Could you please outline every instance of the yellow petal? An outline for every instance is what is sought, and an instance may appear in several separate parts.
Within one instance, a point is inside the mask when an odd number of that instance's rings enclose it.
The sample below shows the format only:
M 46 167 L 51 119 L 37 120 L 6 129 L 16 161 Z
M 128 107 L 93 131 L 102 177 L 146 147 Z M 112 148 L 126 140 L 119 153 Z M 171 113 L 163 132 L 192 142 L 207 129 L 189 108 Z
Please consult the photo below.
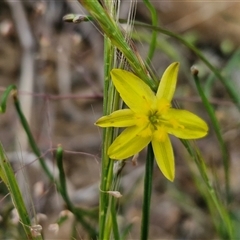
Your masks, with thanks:
M 173 95 L 175 91 L 176 86 L 177 78 L 179 67 L 179 63 L 177 62 L 173 63 L 165 70 L 165 71 L 161 79 L 158 89 L 157 94 L 157 98 L 160 99 L 162 98 L 167 100 L 167 101 L 171 102 Z
M 142 150 L 151 140 L 151 136 L 142 137 L 141 135 L 141 131 L 142 131 L 147 127 L 142 128 L 134 126 L 126 129 L 118 136 L 108 150 L 108 154 L 110 158 L 120 160 L 125 159 L 129 157 L 134 155 Z
M 165 141 L 158 141 L 157 138 L 153 138 L 152 143 L 153 149 L 157 164 L 163 174 L 168 180 L 173 181 L 175 176 L 175 170 L 174 157 L 172 147 L 170 140 L 168 136 L 167 135 Z
M 118 69 L 113 69 L 111 72 L 112 82 L 113 80 L 114 85 L 119 93 L 121 97 L 128 107 L 135 112 L 148 113 L 151 106 L 155 99 L 155 96 L 153 92 L 147 84 L 146 84 L 139 78 L 132 73 L 124 70 Z
M 206 123 L 206 122 L 196 115 L 188 111 L 184 110 L 173 109 L 169 109 L 169 111 L 163 117 L 166 121 L 165 125 L 167 128 L 168 133 L 173 135 L 179 138 L 186 139 L 195 139 L 203 137 L 207 135 L 208 131 L 208 127 Z
M 136 120 L 135 115 L 130 109 L 122 109 L 124 110 L 120 110 L 116 111 L 109 115 L 105 116 L 102 117 L 97 120 L 95 124 L 101 127 L 125 127 L 132 126 L 136 124 Z

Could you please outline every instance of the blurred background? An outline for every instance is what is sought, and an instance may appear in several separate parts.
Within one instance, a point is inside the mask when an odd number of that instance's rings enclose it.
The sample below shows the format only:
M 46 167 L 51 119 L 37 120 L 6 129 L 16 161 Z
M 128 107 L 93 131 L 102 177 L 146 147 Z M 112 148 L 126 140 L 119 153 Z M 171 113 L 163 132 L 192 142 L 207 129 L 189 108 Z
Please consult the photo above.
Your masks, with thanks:
M 8 0 L 0 2 L 0 94 L 11 84 L 16 84 L 22 107 L 38 145 L 52 170 L 57 176 L 57 169 L 55 165 L 54 151 L 59 143 L 66 150 L 64 156 L 64 165 L 68 179 L 68 191 L 73 203 L 84 208 L 97 208 L 98 202 L 101 157 L 101 130 L 93 124 L 102 114 L 103 69 L 103 35 L 95 23 L 88 22 L 79 24 L 67 23 L 62 21 L 63 16 L 69 13 L 85 14 L 85 11 L 77 1 L 15 1 Z M 240 37 L 240 3 L 228 1 L 182 1 L 153 1 L 158 13 L 159 25 L 181 35 L 186 40 L 198 47 L 213 65 L 222 70 L 223 75 L 235 84 L 236 89 L 240 91 L 240 54 L 239 49 Z M 196 91 L 189 67 L 196 64 L 206 95 L 210 98 L 221 126 L 224 138 L 227 144 L 231 160 L 231 191 L 234 200 L 231 207 L 239 213 L 240 185 L 239 112 L 232 102 L 224 88 L 205 65 L 188 49 L 175 39 L 159 34 L 157 47 L 151 66 L 158 74 L 160 78 L 165 68 L 173 61 L 179 61 L 181 66 L 175 98 L 180 106 L 200 116 L 209 123 L 209 119 Z M 196 171 L 189 156 L 178 139 L 172 138 L 176 161 L 176 178 L 173 184 L 166 181 L 156 166 L 154 173 L 154 179 L 150 233 L 150 239 L 212 239 L 217 236 L 205 202 L 197 189 L 192 177 L 192 172 Z M 18 117 L 11 98 L 9 98 L 6 112 L 0 116 L 0 139 L 14 168 L 31 216 L 38 216 L 46 239 L 70 239 L 73 216 L 65 211 L 64 203 L 53 184 L 49 182 L 29 146 L 25 135 L 19 123 Z M 138 163 L 135 167 L 130 160 L 126 162 L 121 183 L 121 192 L 123 196 L 119 201 L 119 220 L 123 227 L 125 222 L 132 223 L 129 239 L 139 239 L 139 228 L 141 221 L 141 213 L 145 151 L 138 157 Z M 221 191 L 224 187 L 223 169 L 221 151 L 210 126 L 210 131 L 208 137 L 196 141 L 213 176 L 217 188 Z M 2 183 L 0 189 L 0 214 L 2 218 L 0 222 L 0 238 L 4 240 L 5 233 L 14 234 L 14 214 L 8 215 L 10 200 Z M 143 60 L 147 54 L 150 34 L 149 30 L 135 26 L 132 35 Z M 151 23 L 150 13 L 140 0 L 135 7 L 137 21 Z M 126 19 L 134 4 L 129 1 L 122 1 L 120 17 Z M 68 218 L 56 232 L 54 227 L 60 213 L 67 214 Z M 79 239 L 86 239 L 85 233 L 79 226 L 78 233 Z

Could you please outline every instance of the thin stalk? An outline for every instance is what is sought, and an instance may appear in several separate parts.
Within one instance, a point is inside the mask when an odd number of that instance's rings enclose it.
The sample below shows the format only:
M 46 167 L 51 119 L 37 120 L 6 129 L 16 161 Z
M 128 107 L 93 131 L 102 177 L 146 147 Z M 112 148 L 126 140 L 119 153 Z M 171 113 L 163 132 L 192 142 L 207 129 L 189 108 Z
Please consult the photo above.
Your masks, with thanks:
M 103 129 L 103 139 L 102 154 L 101 175 L 100 192 L 99 215 L 99 239 L 104 239 L 104 237 L 108 237 L 110 236 L 105 236 L 106 232 L 106 224 L 108 211 L 109 201 L 109 194 L 105 194 L 108 191 L 112 181 L 113 162 L 108 156 L 107 151 L 109 147 L 113 140 L 113 132 L 114 132 L 113 128 Z M 104 84 L 103 111 L 104 115 L 110 114 L 114 110 L 112 104 L 114 102 L 115 90 L 110 80 L 110 71 L 112 68 L 113 63 L 114 49 L 109 39 L 106 35 L 104 38 Z
M 217 137 L 219 143 L 223 158 L 223 162 L 225 177 L 225 189 L 226 193 L 227 203 L 229 203 L 230 199 L 230 192 L 229 173 L 229 155 L 226 144 L 225 143 L 222 136 L 219 123 L 217 119 L 213 108 L 206 97 L 202 88 L 200 82 L 198 75 L 198 71 L 195 69 L 193 69 L 193 75 L 198 92 L 206 109 L 209 116 L 213 125 L 213 128 Z
M 39 159 L 40 164 L 44 171 L 48 177 L 52 182 L 56 182 L 55 181 L 54 177 L 46 164 L 44 160 L 41 156 L 41 153 L 37 145 L 31 132 L 30 128 L 24 115 L 21 109 L 20 103 L 17 96 L 17 92 L 16 90 L 13 94 L 14 104 L 16 109 L 22 125 L 27 135 L 29 143 L 33 151 Z M 58 185 L 57 186 L 58 188 Z
M 41 153 L 34 139 L 27 121 L 22 111 L 20 103 L 18 99 L 17 94 L 16 86 L 12 85 L 10 85 L 6 90 L 3 95 L 1 99 L 1 103 L 0 110 L 4 112 L 6 111 L 6 102 L 9 95 L 12 91 L 13 98 L 14 100 L 14 104 L 22 125 L 27 135 L 29 142 L 30 145 L 33 151 L 39 159 L 40 164 L 48 178 L 49 178 L 51 182 L 55 183 L 57 189 L 60 193 L 65 201 L 68 208 L 75 215 L 78 220 L 87 230 L 90 234 L 92 236 L 96 236 L 96 231 L 87 223 L 83 217 L 85 215 L 89 215 L 86 211 L 82 210 L 79 208 L 75 208 L 72 204 L 67 194 L 66 187 L 66 185 L 61 188 L 60 185 L 55 179 L 44 160 L 41 156 Z M 59 173 L 64 174 L 63 169 L 63 167 Z M 62 182 L 62 184 L 65 180 L 65 176 Z M 61 180 L 62 175 L 60 177 Z
M 154 55 L 156 47 L 157 39 L 157 31 L 153 31 L 152 34 L 151 41 L 149 47 L 148 56 L 147 54 L 146 64 L 149 65 L 151 64 L 151 61 Z M 149 1 L 150 0 L 143 0 L 144 3 L 150 12 L 151 14 L 152 22 L 152 26 L 157 27 L 158 23 L 158 19 L 157 12 L 155 8 Z
M 69 211 L 70 211 L 75 215 L 77 219 L 87 231 L 92 238 L 96 238 L 97 234 L 96 232 L 91 226 L 84 218 L 84 213 L 79 209 L 75 208 L 75 207 L 72 203 L 67 192 L 66 179 L 65 172 L 63 166 L 63 150 L 61 146 L 59 145 L 56 152 L 57 165 L 59 170 L 59 189 L 58 189 L 66 204 Z
M 130 223 L 123 231 L 122 235 L 120 240 L 126 240 L 127 239 L 127 235 L 129 234 L 131 230 L 134 225 L 134 223 Z
M 223 77 L 218 69 L 213 66 L 201 52 L 201 51 L 196 48 L 195 46 L 188 42 L 183 38 L 179 35 L 167 30 L 162 28 L 149 25 L 138 21 L 133 21 L 134 25 L 154 30 L 162 33 L 168 36 L 172 37 L 176 39 L 194 52 L 205 64 L 215 75 L 221 82 L 226 89 L 229 95 L 232 99 L 240 111 L 240 96 L 237 90 L 234 86 L 231 81 L 227 80 Z M 121 19 L 120 22 L 125 22 L 127 21 Z
M 146 163 L 145 169 L 144 188 L 143 204 L 142 209 L 142 214 L 141 233 L 141 240 L 147 240 L 148 238 L 149 229 L 150 209 L 151 202 L 152 184 L 153 171 L 154 161 L 154 155 L 152 147 L 151 143 L 150 145 L 149 143 L 148 147 Z
M 59 189 L 61 192 L 61 194 L 65 201 L 68 205 L 72 205 L 67 192 L 66 181 L 65 172 L 63 166 L 63 150 L 60 144 L 57 148 L 56 153 L 56 157 L 57 165 L 59 172 Z
M 0 113 L 5 113 L 6 109 L 8 96 L 9 96 L 12 91 L 12 90 L 16 90 L 16 86 L 15 85 L 12 85 L 8 86 L 6 90 L 4 92 L 1 98 L 0 103 Z
M 149 80 L 149 76 L 145 77 L 148 72 L 145 66 L 142 70 L 137 67 L 139 62 L 142 67 L 142 62 L 139 58 L 133 60 L 132 52 L 136 54 L 132 45 L 132 49 L 126 45 L 125 41 L 121 44 L 122 36 L 119 39 L 119 31 L 116 35 L 115 31 L 111 33 L 112 26 L 105 28 L 108 26 L 107 21 L 105 23 L 100 20 L 102 15 L 106 18 L 104 11 L 100 8 L 96 9 L 92 8 L 91 0 L 88 1 L 84 0 L 78 0 L 90 11 L 93 15 L 96 10 L 96 20 L 99 21 L 102 28 L 112 41 L 114 45 L 118 47 L 120 51 L 122 51 L 124 55 L 127 59 L 134 70 L 135 74 L 142 78 L 155 92 L 157 89 L 157 85 L 158 81 L 156 80 L 155 76 L 152 76 L 154 81 Z M 144 23 L 137 21 L 133 21 L 134 25 L 150 29 L 155 31 L 160 32 L 166 35 L 174 38 L 193 51 L 205 64 L 215 75 L 221 82 L 226 89 L 230 97 L 231 97 L 240 111 L 240 96 L 232 83 L 224 78 L 218 69 L 213 66 L 201 52 L 195 46 L 188 42 L 183 38 L 179 35 L 167 30 L 160 27 L 154 26 Z M 128 21 L 124 19 L 119 19 L 119 23 L 125 23 Z M 92 21 L 93 17 L 85 17 L 87 20 Z M 104 28 L 104 23 L 106 25 Z
M 107 11 L 108 10 L 104 9 L 98 1 L 86 0 L 78 0 L 90 13 L 94 19 L 98 22 L 103 31 L 108 37 L 111 41 L 112 44 L 120 50 L 128 61 L 135 74 L 141 78 L 145 83 L 155 90 L 157 89 L 157 80 L 154 76 L 150 76 L 146 67 L 146 66 L 137 51 L 135 46 L 134 46 L 133 42 L 129 41 L 129 42 L 125 39 L 122 31 L 114 20 Z
M 100 189 L 100 197 L 99 220 L 99 239 L 109 239 L 112 231 L 116 237 L 118 234 L 118 229 L 116 216 L 112 215 L 117 212 L 113 212 L 112 207 L 113 201 L 110 199 L 112 198 L 109 194 L 105 193 L 110 190 L 113 185 L 113 167 L 114 163 L 113 160 L 108 157 L 107 151 L 112 142 L 113 142 L 116 131 L 112 128 L 108 128 L 103 130 L 103 136 L 102 159 L 102 169 Z M 116 66 L 116 48 L 111 40 L 109 35 L 104 31 L 104 86 L 103 109 L 103 114 L 106 115 L 111 113 L 119 108 L 119 95 L 116 91 L 111 81 L 110 75 L 110 71 Z M 111 2 L 107 1 L 104 3 L 107 10 L 108 8 L 107 16 L 112 19 L 112 20 L 115 25 L 114 19 L 115 19 L 118 6 L 115 1 Z M 94 7 L 100 11 L 105 12 L 101 6 L 96 7 L 94 2 Z M 116 33 L 118 29 L 113 29 Z
M 24 202 L 14 173 L 10 163 L 5 154 L 2 146 L 0 143 L 0 177 L 3 181 L 7 187 L 11 196 L 12 202 L 18 213 L 20 221 L 24 230 L 25 230 L 26 236 L 27 239 L 40 240 L 42 239 L 41 232 L 36 229 L 34 233 L 34 227 L 37 227 L 31 225 L 31 221 L 28 214 L 26 207 Z
M 120 235 L 119 230 L 117 219 L 117 203 L 118 197 L 116 196 L 111 196 L 111 213 L 112 229 L 113 235 L 115 240 L 119 240 L 121 239 Z M 113 179 L 112 189 L 116 192 L 119 188 L 121 173 L 125 165 L 125 162 L 123 161 L 117 161 L 119 162 L 115 162 L 114 166 Z
M 117 220 L 116 205 L 116 199 L 114 197 L 110 197 L 112 198 L 111 201 L 111 211 L 112 225 L 114 240 L 120 240 L 120 236 L 118 226 Z
M 111 233 L 113 233 L 114 240 L 119 240 L 120 238 L 118 227 L 117 217 L 116 208 L 116 202 L 114 198 L 114 197 L 109 195 L 109 193 L 104 193 L 110 196 L 109 203 L 108 213 L 108 217 L 107 217 L 105 230 L 104 234 L 104 238 L 102 239 L 110 239 Z
M 17 96 L 17 90 L 15 85 L 10 85 L 6 90 L 3 95 L 1 99 L 1 104 L 0 108 L 1 112 L 5 112 L 6 110 L 6 102 L 8 97 L 10 93 L 12 93 L 14 101 L 14 104 L 19 117 L 22 125 L 27 135 L 29 142 L 30 145 L 37 157 L 39 158 L 40 164 L 42 167 L 44 171 L 50 180 L 54 182 L 54 177 L 48 168 L 44 160 L 41 156 L 40 150 L 39 150 L 32 134 L 30 128 L 24 115 L 21 109 L 20 103 Z
M 204 161 L 201 156 L 196 146 L 192 147 L 189 141 L 185 140 L 182 139 L 181 141 L 186 148 L 190 155 L 194 160 L 196 165 L 203 180 L 208 193 L 212 202 L 216 208 L 223 222 L 227 232 L 228 236 L 229 239 L 233 239 L 234 233 L 233 224 L 231 220 L 230 216 L 228 212 L 221 202 L 214 189 L 211 184 L 210 180 L 207 173 L 207 168 Z

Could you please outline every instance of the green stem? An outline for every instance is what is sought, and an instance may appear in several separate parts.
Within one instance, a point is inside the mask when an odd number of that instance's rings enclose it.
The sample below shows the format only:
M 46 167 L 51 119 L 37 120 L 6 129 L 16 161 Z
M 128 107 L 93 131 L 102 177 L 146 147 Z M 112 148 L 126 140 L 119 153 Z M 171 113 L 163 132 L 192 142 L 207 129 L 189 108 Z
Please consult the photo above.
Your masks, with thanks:
M 188 140 L 184 140 L 182 139 L 181 141 L 186 148 L 190 155 L 194 160 L 197 167 L 202 178 L 204 182 L 211 200 L 218 212 L 226 229 L 228 236 L 229 239 L 233 239 L 234 233 L 233 225 L 231 221 L 231 219 L 228 212 L 221 202 L 210 182 L 210 179 L 208 178 L 207 169 L 206 165 L 199 152 L 196 148 L 196 146 L 193 148 L 190 144 Z
M 116 199 L 113 197 L 112 196 L 111 203 L 111 215 L 113 228 L 113 232 L 114 240 L 120 240 L 120 238 L 118 226 L 117 220 L 116 205 Z
M 31 147 L 34 152 L 39 159 L 40 164 L 44 171 L 48 177 L 52 182 L 56 182 L 55 181 L 54 177 L 46 164 L 44 160 L 41 156 L 41 153 L 37 146 L 37 145 L 31 132 L 30 128 L 24 115 L 21 109 L 20 103 L 17 96 L 17 92 L 16 90 L 13 94 L 14 103 L 19 117 L 22 125 L 26 133 Z M 57 183 L 57 187 L 59 187 L 58 185 Z
M 118 30 L 116 33 L 116 25 L 112 24 L 108 24 L 107 16 L 105 16 L 105 13 L 101 7 L 94 8 L 90 1 L 79 0 L 94 16 L 95 18 L 100 24 L 104 31 L 108 36 L 111 40 L 113 44 L 119 48 L 123 53 L 126 58 L 127 58 L 135 73 L 147 83 L 156 92 L 157 88 L 156 80 L 153 75 L 154 81 L 149 81 L 149 77 L 146 76 L 147 70 L 143 65 L 140 59 L 131 55 L 134 53 L 134 49 L 129 48 L 125 40 L 123 40 L 121 32 Z M 174 38 L 178 40 L 183 44 L 194 52 L 206 65 L 215 75 L 221 82 L 226 89 L 228 93 L 233 100 L 237 106 L 240 111 L 240 96 L 232 83 L 224 78 L 221 74 L 220 71 L 211 64 L 198 49 L 179 35 L 162 28 L 137 21 L 133 21 L 134 25 L 150 29 L 154 31 L 160 32 L 166 35 Z M 125 23 L 128 21 L 124 19 L 119 19 L 119 23 Z M 102 15 L 105 20 L 105 22 L 101 20 Z M 93 19 L 89 17 L 89 21 Z M 111 20 L 108 22 L 112 22 Z
M 99 217 L 99 239 L 104 239 L 104 237 L 110 237 L 105 235 L 109 231 L 106 231 L 106 226 L 108 210 L 109 202 L 109 194 L 106 194 L 106 191 L 108 191 L 112 180 L 113 162 L 108 156 L 107 151 L 109 147 L 113 140 L 113 128 L 103 129 L 103 144 L 102 148 L 101 181 L 100 186 L 101 192 L 100 190 Z M 114 101 L 115 90 L 110 80 L 110 71 L 112 68 L 114 52 L 114 49 L 110 41 L 106 35 L 104 41 L 104 64 L 105 62 L 104 71 L 104 86 L 103 109 L 103 114 L 105 115 L 109 114 L 114 110 L 112 104 Z
M 58 163 L 60 167 L 60 179 L 62 186 L 56 181 L 53 175 L 49 169 L 45 161 L 41 156 L 41 153 L 34 139 L 27 121 L 22 111 L 20 103 L 18 99 L 17 94 L 16 86 L 12 85 L 10 85 L 6 90 L 3 95 L 1 99 L 1 103 L 0 110 L 4 112 L 6 111 L 6 104 L 7 98 L 12 91 L 13 91 L 13 97 L 16 110 L 20 119 L 20 121 L 27 135 L 29 142 L 30 145 L 33 151 L 39 159 L 40 164 L 44 171 L 46 175 L 47 175 L 51 182 L 55 183 L 58 191 L 60 192 L 63 198 L 66 202 L 66 204 L 69 210 L 75 215 L 78 220 L 86 229 L 90 234 L 92 236 L 96 236 L 96 231 L 88 224 L 82 216 L 87 215 L 87 212 L 83 211 L 80 209 L 73 206 L 67 194 L 66 187 L 65 179 L 65 175 L 63 169 L 61 165 L 62 157 L 62 150 L 58 149 Z
M 146 61 L 147 65 L 150 65 L 151 63 L 152 58 L 153 58 L 156 47 L 157 39 L 157 31 L 153 31 L 152 34 L 151 40 L 148 53 L 147 59 Z M 150 12 L 151 14 L 152 22 L 152 26 L 157 27 L 158 23 L 158 21 L 157 12 L 155 8 L 149 1 L 150 0 L 143 0 L 144 3 Z
M 59 170 L 59 180 L 60 184 L 59 185 L 58 190 L 63 198 L 67 206 L 68 210 L 72 212 L 76 217 L 77 219 L 87 231 L 92 238 L 96 238 L 97 234 L 96 232 L 84 218 L 85 212 L 81 211 L 81 209 L 77 209 L 72 203 L 67 192 L 66 181 L 65 172 L 63 166 L 63 150 L 61 146 L 59 145 L 56 152 L 57 165 Z
M 134 25 L 139 26 L 157 31 L 162 33 L 166 35 L 174 38 L 181 42 L 183 44 L 194 52 L 206 65 L 215 75 L 221 82 L 226 89 L 229 95 L 233 100 L 240 111 L 240 96 L 237 91 L 237 90 L 234 86 L 231 81 L 227 80 L 223 77 L 218 69 L 213 66 L 201 52 L 201 51 L 196 48 L 195 46 L 188 42 L 183 38 L 179 35 L 162 28 L 153 26 L 151 25 L 136 21 L 134 21 Z M 126 22 L 126 20 L 122 20 L 121 18 L 120 22 Z
M 229 173 L 229 155 L 226 144 L 225 143 L 222 136 L 219 123 L 217 119 L 213 108 L 205 95 L 200 83 L 197 69 L 195 72 L 193 69 L 193 75 L 196 85 L 198 91 L 204 105 L 207 111 L 213 125 L 213 128 L 217 137 L 219 143 L 223 158 L 224 171 L 225 175 L 225 188 L 227 200 L 228 204 L 230 200 Z
M 149 228 L 150 208 L 151 202 L 152 184 L 152 180 L 154 161 L 154 155 L 152 147 L 151 143 L 150 145 L 149 143 L 148 148 L 146 163 L 145 171 L 144 188 L 144 194 L 143 199 L 142 214 L 141 233 L 141 240 L 147 240 L 148 238 Z
M 146 66 L 140 56 L 135 47 L 133 43 L 126 40 L 122 31 L 116 22 L 98 1 L 86 0 L 78 0 L 90 13 L 92 16 L 98 23 L 101 27 L 103 31 L 108 37 L 111 41 L 112 44 L 120 50 L 128 61 L 135 74 L 140 77 L 143 81 L 153 89 L 157 90 L 157 79 L 153 76 L 149 76 Z
M 30 219 L 24 202 L 16 179 L 13 170 L 9 161 L 4 153 L 4 149 L 0 143 L 0 177 L 3 181 L 7 187 L 11 196 L 12 202 L 18 213 L 20 221 L 22 224 L 23 228 L 25 231 L 27 239 L 41 240 L 42 238 L 41 233 L 37 232 L 35 236 L 32 231 L 35 227 L 31 225 L 31 221 Z
M 6 105 L 7 99 L 10 93 L 12 92 L 14 101 L 14 104 L 19 117 L 22 125 L 27 135 L 29 142 L 30 145 L 37 157 L 39 158 L 40 164 L 50 180 L 54 182 L 54 177 L 51 173 L 46 164 L 44 160 L 41 156 L 40 150 L 39 150 L 32 134 L 30 128 L 24 115 L 21 109 L 20 103 L 17 96 L 17 90 L 15 85 L 10 85 L 6 90 L 3 95 L 1 99 L 0 113 L 1 112 L 5 112 L 6 110 Z
M 11 85 L 9 86 L 8 86 L 6 90 L 4 92 L 1 98 L 0 103 L 0 113 L 5 113 L 7 104 L 6 105 L 9 94 L 13 91 L 11 90 L 16 90 L 16 86 L 15 85 Z
M 71 202 L 68 195 L 67 190 L 66 183 L 66 179 L 64 170 L 63 165 L 63 150 L 61 146 L 59 145 L 57 148 L 56 152 L 56 156 L 57 164 L 59 172 L 59 190 L 60 190 L 65 201 L 68 205 L 71 205 Z

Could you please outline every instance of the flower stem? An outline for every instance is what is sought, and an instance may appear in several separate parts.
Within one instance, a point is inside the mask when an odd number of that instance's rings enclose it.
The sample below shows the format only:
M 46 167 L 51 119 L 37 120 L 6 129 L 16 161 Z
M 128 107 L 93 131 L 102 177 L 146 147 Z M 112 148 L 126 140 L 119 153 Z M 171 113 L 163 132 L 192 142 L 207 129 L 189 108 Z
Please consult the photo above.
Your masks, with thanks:
M 154 155 L 152 147 L 151 143 L 150 145 L 149 143 L 148 147 L 146 163 L 145 171 L 144 188 L 143 204 L 142 209 L 142 217 L 141 236 L 141 240 L 147 240 L 148 238 L 149 227 L 150 209 L 151 200 L 152 184 L 152 180 L 154 161 Z

